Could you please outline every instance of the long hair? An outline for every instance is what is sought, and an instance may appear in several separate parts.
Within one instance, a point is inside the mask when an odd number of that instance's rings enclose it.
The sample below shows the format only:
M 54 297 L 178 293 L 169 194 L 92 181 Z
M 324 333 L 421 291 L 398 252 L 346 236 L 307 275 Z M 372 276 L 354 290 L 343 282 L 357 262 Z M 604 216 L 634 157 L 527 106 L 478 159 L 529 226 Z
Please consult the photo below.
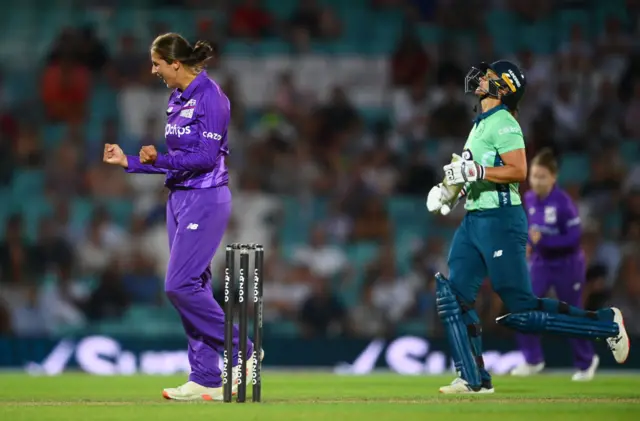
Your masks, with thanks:
M 169 64 L 178 61 L 196 73 L 199 73 L 205 66 L 207 61 L 217 55 L 217 49 L 215 45 L 208 41 L 198 40 L 193 47 L 184 37 L 176 33 L 167 33 L 157 37 L 152 43 L 151 50 L 157 54 Z

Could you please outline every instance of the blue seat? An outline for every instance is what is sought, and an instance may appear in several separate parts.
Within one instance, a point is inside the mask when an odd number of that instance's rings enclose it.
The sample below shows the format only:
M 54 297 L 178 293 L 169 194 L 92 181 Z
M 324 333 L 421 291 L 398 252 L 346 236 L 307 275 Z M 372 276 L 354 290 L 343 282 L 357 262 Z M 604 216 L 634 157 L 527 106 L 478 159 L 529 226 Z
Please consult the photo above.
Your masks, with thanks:
M 94 206 L 92 202 L 88 200 L 80 198 L 75 198 L 71 204 L 70 211 L 72 223 L 75 226 L 83 226 L 89 222 L 92 216 L 94 210 Z
M 376 123 L 382 120 L 383 121 L 388 122 L 392 111 L 385 108 L 379 108 L 367 107 L 365 108 L 360 108 L 358 111 L 365 124 L 369 127 L 372 127 Z
M 261 41 L 258 45 L 258 50 L 259 54 L 266 56 L 281 55 L 289 55 L 292 51 L 291 45 L 289 43 L 279 39 L 269 39 Z
M 372 242 L 357 242 L 346 247 L 345 250 L 351 264 L 352 265 L 357 268 L 363 268 L 375 258 L 379 252 L 380 246 L 378 243 Z
M 539 21 L 532 24 L 524 24 L 519 27 L 518 32 L 518 36 L 520 39 L 520 49 L 526 49 L 531 51 L 536 54 L 548 54 L 554 51 L 557 44 L 556 33 L 553 20 L 547 20 L 545 21 Z
M 68 127 L 64 124 L 44 124 L 42 135 L 43 135 L 43 141 L 46 149 L 52 150 L 57 148 L 64 138 L 64 137 L 68 130 Z
M 277 18 L 282 19 L 289 19 L 292 15 L 296 9 L 298 3 L 297 0 L 263 0 L 263 6 L 267 10 L 273 15 Z
M 36 241 L 38 237 L 40 221 L 45 217 L 52 216 L 53 212 L 53 207 L 46 197 L 42 196 L 35 196 L 26 198 L 21 203 L 20 212 L 24 221 L 24 226 L 27 238 L 30 241 Z
M 260 50 L 257 44 L 241 40 L 227 40 L 222 49 L 223 54 L 229 56 L 251 56 L 259 54 Z
M 566 42 L 570 37 L 571 31 L 574 26 L 577 25 L 581 27 L 584 35 L 588 38 L 591 34 L 590 28 L 592 23 L 591 15 L 586 10 L 562 10 L 557 13 L 555 25 L 557 29 L 558 39 L 559 42 Z
M 295 322 L 287 320 L 278 320 L 277 323 L 271 323 L 265 326 L 265 332 L 267 331 L 275 336 L 277 335 L 287 337 L 297 337 L 300 333 L 298 325 Z
M 397 225 L 422 226 L 427 222 L 431 215 L 426 210 L 423 198 L 419 198 L 414 196 L 396 196 L 389 199 L 387 203 L 387 208 L 392 222 Z
M 640 153 L 640 140 L 627 140 L 623 141 L 620 147 L 620 154 L 628 166 L 634 165 L 637 161 Z
M 574 153 L 566 154 L 562 156 L 560 164 L 561 164 L 558 176 L 558 180 L 561 184 L 570 183 L 577 183 L 581 184 L 587 181 L 589 174 L 590 161 L 588 156 L 584 154 Z
M 437 44 L 441 42 L 443 36 L 443 32 L 442 28 L 432 25 L 421 25 L 417 30 L 417 34 L 423 44 Z
M 12 185 L 12 196 L 16 198 L 32 196 L 37 196 L 41 194 L 44 188 L 45 178 L 43 171 L 39 170 L 19 170 L 14 175 Z
M 122 199 L 120 200 L 109 200 L 105 205 L 114 222 L 119 225 L 123 227 L 129 227 L 131 219 L 133 212 L 133 201 L 126 199 Z

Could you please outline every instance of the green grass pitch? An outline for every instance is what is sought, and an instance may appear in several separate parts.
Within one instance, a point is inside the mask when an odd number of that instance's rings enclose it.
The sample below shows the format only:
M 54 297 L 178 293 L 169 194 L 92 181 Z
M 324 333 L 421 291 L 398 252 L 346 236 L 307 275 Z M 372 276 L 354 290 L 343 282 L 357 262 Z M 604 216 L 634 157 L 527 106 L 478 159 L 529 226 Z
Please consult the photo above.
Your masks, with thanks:
M 496 394 L 477 396 L 444 396 L 438 394 L 438 387 L 451 381 L 452 377 L 403 376 L 391 374 L 346 377 L 329 374 L 264 372 L 263 377 L 263 402 L 259 404 L 248 402 L 244 404 L 215 402 L 183 402 L 165 401 L 161 396 L 161 388 L 175 386 L 185 381 L 184 377 L 131 376 L 127 377 L 98 377 L 81 374 L 67 374 L 57 377 L 32 377 L 22 374 L 0 374 L 0 419 L 9 421 L 130 420 L 142 421 L 259 420 L 312 420 L 316 421 L 363 420 L 429 420 L 466 421 L 479 419 L 500 421 L 519 420 L 553 420 L 606 421 L 640 420 L 640 375 L 614 376 L 602 375 L 587 383 L 572 383 L 568 375 L 544 375 L 525 379 L 495 377 Z

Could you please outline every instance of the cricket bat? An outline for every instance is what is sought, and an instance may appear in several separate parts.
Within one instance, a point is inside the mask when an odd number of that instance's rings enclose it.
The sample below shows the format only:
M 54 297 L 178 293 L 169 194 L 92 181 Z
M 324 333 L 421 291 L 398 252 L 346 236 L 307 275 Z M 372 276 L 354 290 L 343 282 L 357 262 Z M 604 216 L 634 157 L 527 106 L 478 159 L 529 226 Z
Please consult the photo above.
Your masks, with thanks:
M 451 210 L 455 204 L 461 191 L 463 190 L 464 186 L 463 184 L 459 185 L 449 185 L 446 175 L 443 180 L 442 184 L 444 188 L 444 198 L 446 202 L 442 205 L 441 210 L 441 215 L 447 215 Z M 462 159 L 460 155 L 452 154 L 452 158 L 451 162 L 455 162 Z

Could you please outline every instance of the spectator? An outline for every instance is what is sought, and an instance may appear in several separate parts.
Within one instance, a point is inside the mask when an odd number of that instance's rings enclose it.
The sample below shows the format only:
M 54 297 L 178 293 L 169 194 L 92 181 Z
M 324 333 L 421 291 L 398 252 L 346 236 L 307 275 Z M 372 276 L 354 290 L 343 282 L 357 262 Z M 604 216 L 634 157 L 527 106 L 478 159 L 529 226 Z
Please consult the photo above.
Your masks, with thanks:
M 333 278 L 337 276 L 345 276 L 348 269 L 348 261 L 346 256 L 342 250 L 338 247 L 326 243 L 326 234 L 321 226 L 316 226 L 311 230 L 309 244 L 303 245 L 297 249 L 293 257 L 293 261 L 301 265 L 309 267 L 313 274 L 322 278 Z
M 379 256 L 372 263 L 368 268 L 365 276 L 366 282 L 372 283 L 372 288 L 373 302 L 377 309 L 383 313 L 386 319 L 395 324 L 402 320 L 414 306 L 416 289 L 414 285 L 409 282 L 409 278 L 403 278 L 397 271 L 394 252 L 391 245 L 387 245 L 382 248 Z
M 290 24 L 293 32 L 303 33 L 311 39 L 329 39 L 337 37 L 340 33 L 340 24 L 335 14 L 329 9 L 318 6 L 317 0 L 300 0 L 298 7 L 290 19 Z
M 330 336 L 336 336 L 345 334 L 348 326 L 348 315 L 344 306 L 337 296 L 331 291 L 329 283 L 326 280 L 320 279 L 312 284 L 313 290 L 311 296 L 303 303 L 300 313 L 300 321 L 303 335 L 308 338 Z
M 95 321 L 121 318 L 129 307 L 130 301 L 123 286 L 121 274 L 119 272 L 117 265 L 107 265 L 105 270 L 101 273 L 97 287 L 91 294 L 85 308 L 85 313 L 89 320 Z
M 39 235 L 37 243 L 33 249 L 34 264 L 39 268 L 35 269 L 37 273 L 42 274 L 59 271 L 61 267 L 68 268 L 73 264 L 74 254 L 71 244 L 60 235 L 56 230 L 55 223 L 52 218 L 45 218 L 40 221 L 39 228 Z
M 391 223 L 380 199 L 372 198 L 365 203 L 362 213 L 356 218 L 352 234 L 352 241 L 386 241 L 390 238 L 392 231 Z
M 225 80 L 222 87 L 230 102 L 233 106 L 231 110 L 231 120 L 234 127 L 242 132 L 245 129 L 246 121 L 245 117 L 246 115 L 246 109 L 243 98 L 237 83 L 237 80 L 234 76 L 230 75 Z
M 407 87 L 411 86 L 418 80 L 423 79 L 429 69 L 430 61 L 428 56 L 422 47 L 420 42 L 412 32 L 405 31 L 391 59 L 391 84 L 395 87 Z
M 78 37 L 77 53 L 79 57 L 79 62 L 90 70 L 95 74 L 97 74 L 101 72 L 109 60 L 109 54 L 104 44 L 98 38 L 93 27 L 89 26 L 85 26 L 79 30 Z
M 608 79 L 603 79 L 600 85 L 598 99 L 593 108 L 586 123 L 587 129 L 587 133 L 595 138 L 620 138 L 623 130 L 624 112 L 624 106 L 616 95 L 615 86 L 612 81 Z
M 82 176 L 80 176 L 82 169 L 85 164 L 82 151 L 76 147 L 71 139 L 66 138 L 58 146 L 56 150 L 51 152 L 55 158 L 48 160 L 45 167 L 46 181 L 46 187 L 55 192 L 58 197 L 72 197 L 81 194 L 84 189 Z
M 322 228 L 330 243 L 337 244 L 344 244 L 349 237 L 353 223 L 350 217 L 344 212 L 342 204 L 339 200 L 335 199 L 330 203 L 327 215 L 323 222 L 321 224 Z
M 265 318 L 269 320 L 285 319 L 286 320 L 293 320 L 310 295 L 316 283 L 321 282 L 314 277 L 309 267 L 302 264 L 294 264 L 287 273 L 280 272 L 280 276 L 273 278 L 265 277 L 266 281 L 264 285 L 263 293 L 265 297 L 270 297 L 265 302 Z
M 52 48 L 47 58 L 47 63 L 50 64 L 58 62 L 62 60 L 76 60 L 77 58 L 78 46 L 80 39 L 76 30 L 70 27 L 65 27 L 60 32 L 52 44 Z
M 638 261 L 640 254 L 636 248 L 627 255 L 623 261 L 619 280 L 615 285 L 611 301 L 616 306 L 621 309 L 629 320 L 636 320 L 640 315 L 640 269 L 638 266 Z M 637 325 L 632 323 L 629 329 L 629 334 L 640 334 L 640 329 Z
M 62 55 L 55 61 L 49 64 L 45 69 L 42 81 L 42 98 L 48 120 L 54 123 L 64 122 L 69 123 L 82 122 L 85 118 L 91 85 L 91 77 L 87 68 L 76 62 L 70 55 Z
M 445 138 L 452 137 L 460 139 L 464 139 L 468 134 L 469 128 L 468 124 L 472 119 L 469 113 L 469 106 L 459 97 L 460 90 L 457 82 L 450 79 L 444 86 L 444 92 L 443 99 L 433 111 L 429 119 L 432 123 L 431 135 L 440 138 Z
M 361 338 L 377 338 L 390 336 L 392 332 L 392 325 L 386 318 L 386 314 L 374 305 L 374 288 L 372 283 L 369 282 L 362 286 L 360 303 L 351 309 L 349 316 L 350 322 L 349 332 L 354 336 Z
M 97 209 L 91 220 L 85 237 L 78 250 L 79 266 L 83 274 L 94 276 L 106 270 L 109 265 L 113 260 L 115 251 L 126 241 L 126 234 L 116 225 L 111 222 L 108 213 L 103 209 Z
M 330 160 L 332 155 L 339 154 L 345 141 L 360 128 L 361 120 L 357 111 L 347 96 L 345 91 L 340 87 L 334 87 L 331 92 L 330 100 L 318 110 L 316 115 L 318 127 L 315 136 L 314 150 L 318 148 L 318 152 L 323 154 L 325 159 Z
M 624 115 L 624 121 L 625 131 L 628 136 L 635 139 L 640 139 L 640 78 L 636 78 L 633 85 L 633 93 L 627 107 L 626 113 Z
M 59 331 L 65 328 L 77 328 L 84 327 L 86 322 L 84 314 L 81 310 L 89 295 L 89 289 L 86 283 L 82 281 L 74 279 L 72 276 L 71 262 L 65 262 L 57 267 L 57 277 L 56 282 L 47 284 L 40 289 L 39 300 L 39 304 L 46 316 L 49 328 L 53 331 Z
M 12 332 L 12 324 L 10 310 L 5 300 L 0 297 L 0 335 L 5 336 L 9 336 Z
M 85 186 L 91 196 L 97 199 L 120 199 L 129 198 L 131 191 L 127 178 L 127 174 L 123 172 L 121 168 L 113 168 L 106 166 L 101 163 L 97 163 L 88 168 L 85 174 Z M 110 183 L 104 183 L 104 179 L 108 179 Z M 160 177 L 160 182 L 162 182 L 162 177 Z
M 36 126 L 29 124 L 23 123 L 20 127 L 14 143 L 14 151 L 13 155 L 16 163 L 23 168 L 28 168 L 32 169 L 41 167 L 44 163 L 44 152 L 42 146 L 41 136 Z
M 579 99 L 574 92 L 572 92 L 571 87 L 568 82 L 563 82 L 558 85 L 555 99 L 552 104 L 552 108 L 556 125 L 556 130 L 555 137 L 562 140 L 566 144 L 575 139 L 581 134 L 583 129 L 582 120 L 583 115 Z
M 34 255 L 32 249 L 26 239 L 23 226 L 23 219 L 20 215 L 14 214 L 7 220 L 5 228 L 5 239 L 0 245 L 0 278 L 3 282 L 16 285 L 26 281 L 32 278 L 32 272 L 35 268 Z
M 606 19 L 605 24 L 604 31 L 599 38 L 596 48 L 601 61 L 600 70 L 604 73 L 614 77 L 618 77 L 624 69 L 630 51 L 632 46 L 632 41 L 629 35 L 624 32 L 622 24 L 619 18 L 612 16 Z
M 0 188 L 1 188 L 10 184 L 13 178 L 13 174 L 16 166 L 15 159 L 12 146 L 10 143 L 10 139 L 4 134 L 0 132 Z
M 574 24 L 571 28 L 569 38 L 569 40 L 562 45 L 560 49 L 564 63 L 571 64 L 576 64 L 586 58 L 589 58 L 593 53 L 593 47 L 586 41 L 584 33 L 584 28 L 579 24 Z
M 13 334 L 22 337 L 34 337 L 45 336 L 52 333 L 51 325 L 51 321 L 44 309 L 40 304 L 38 298 L 38 289 L 36 284 L 32 281 L 28 281 L 20 287 L 20 299 L 16 302 L 12 303 L 11 315 L 12 329 Z
M 107 73 L 109 82 L 114 88 L 119 89 L 129 85 L 142 82 L 142 74 L 148 72 L 148 66 L 149 60 L 147 56 L 139 51 L 136 38 L 130 34 L 123 34 L 119 41 L 119 50 L 108 65 Z
M 412 143 L 420 143 L 425 141 L 428 133 L 428 127 L 430 106 L 430 102 L 427 96 L 427 89 L 424 78 L 415 78 L 411 84 L 405 89 L 396 91 L 394 95 L 393 108 L 394 126 L 396 127 L 397 135 L 408 140 Z
M 146 251 L 139 249 L 133 249 L 127 267 L 124 273 L 122 279 L 124 290 L 131 303 L 153 305 L 161 305 L 163 302 L 163 280 L 158 277 L 155 273 L 154 261 L 148 255 Z
M 409 160 L 407 167 L 399 184 L 398 192 L 402 194 L 411 195 L 417 195 L 422 196 L 425 192 L 426 186 L 435 185 L 439 181 L 435 170 L 429 163 L 428 157 L 426 153 L 419 150 L 419 145 L 409 151 Z
M 260 0 L 245 0 L 243 4 L 236 7 L 232 15 L 229 27 L 230 33 L 233 37 L 257 39 L 269 35 L 271 31 L 273 23 L 273 18 L 260 5 Z
M 367 154 L 363 166 L 363 179 L 370 190 L 381 196 L 388 196 L 395 192 L 400 176 L 394 161 L 391 151 L 387 148 L 383 146 L 375 149 Z

